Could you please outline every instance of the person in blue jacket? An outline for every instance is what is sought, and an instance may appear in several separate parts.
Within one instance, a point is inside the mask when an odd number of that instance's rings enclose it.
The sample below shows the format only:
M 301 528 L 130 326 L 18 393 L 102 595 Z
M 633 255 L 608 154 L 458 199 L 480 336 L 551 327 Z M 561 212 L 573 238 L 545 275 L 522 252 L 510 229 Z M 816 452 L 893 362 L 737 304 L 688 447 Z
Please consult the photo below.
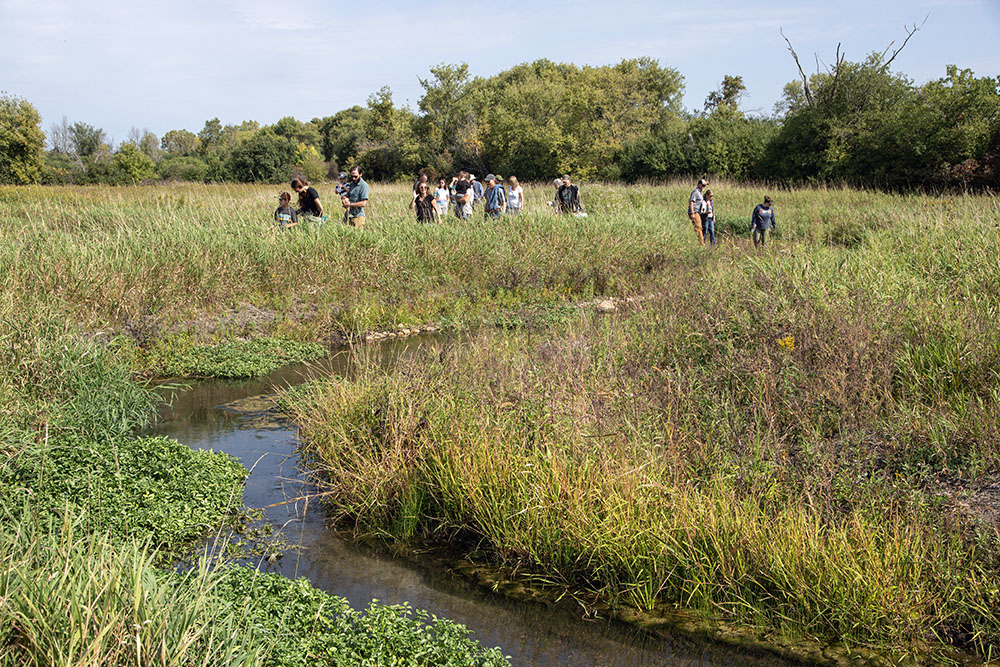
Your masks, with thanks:
M 757 205 L 753 210 L 751 222 L 753 239 L 755 247 L 766 245 L 766 234 L 769 229 L 776 229 L 776 224 L 775 213 L 772 206 L 772 201 L 769 196 L 765 196 L 762 203 Z

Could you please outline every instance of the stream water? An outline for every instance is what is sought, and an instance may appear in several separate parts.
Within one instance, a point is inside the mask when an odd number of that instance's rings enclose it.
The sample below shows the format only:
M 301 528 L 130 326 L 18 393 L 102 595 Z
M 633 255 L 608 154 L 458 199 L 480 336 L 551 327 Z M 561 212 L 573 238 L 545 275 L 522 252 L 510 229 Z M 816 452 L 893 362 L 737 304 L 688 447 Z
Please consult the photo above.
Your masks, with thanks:
M 474 638 L 486 646 L 499 646 L 515 665 L 619 666 L 686 665 L 772 665 L 787 664 L 769 655 L 748 655 L 726 646 L 696 644 L 682 638 L 670 639 L 654 636 L 617 621 L 584 619 L 581 608 L 572 603 L 549 606 L 535 602 L 516 602 L 488 592 L 441 567 L 404 562 L 350 542 L 327 528 L 321 507 L 300 501 L 281 504 L 302 495 L 304 482 L 297 468 L 295 427 L 276 417 L 266 396 L 277 390 L 323 374 L 350 375 L 352 360 L 346 351 L 334 354 L 320 364 L 287 367 L 261 379 L 240 382 L 218 381 L 201 383 L 174 394 L 170 404 L 162 406 L 158 422 L 150 430 L 194 447 L 226 452 L 238 458 L 251 472 L 245 488 L 245 504 L 252 508 L 265 508 L 266 518 L 278 527 L 286 540 L 300 547 L 266 568 L 291 577 L 305 576 L 318 588 L 348 599 L 354 608 L 364 608 L 373 598 L 387 604 L 407 603 L 468 626 Z M 421 346 L 448 344 L 427 339 L 383 342 L 367 363 L 390 364 Z

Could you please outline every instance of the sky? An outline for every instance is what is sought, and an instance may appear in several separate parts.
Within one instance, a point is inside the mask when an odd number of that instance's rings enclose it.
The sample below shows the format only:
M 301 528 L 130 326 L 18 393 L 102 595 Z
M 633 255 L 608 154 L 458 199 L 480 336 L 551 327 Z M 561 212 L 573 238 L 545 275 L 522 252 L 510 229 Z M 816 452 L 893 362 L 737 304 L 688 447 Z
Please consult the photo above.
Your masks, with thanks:
M 851 61 L 906 38 L 906 26 L 924 24 L 892 66 L 919 84 L 944 76 L 948 63 L 971 69 L 979 76 L 1000 76 L 1000 0 L 840 0 L 833 2 L 754 1 L 687 2 L 632 0 L 549 3 L 497 0 L 490 5 L 470 3 L 459 13 L 454 2 L 329 2 L 302 0 L 292 3 L 257 0 L 0 0 L 0 90 L 27 99 L 41 112 L 45 132 L 64 117 L 103 128 L 116 142 L 126 139 L 132 126 L 161 135 L 172 128 L 199 132 L 206 120 L 217 117 L 225 124 L 253 120 L 267 125 L 287 115 L 306 120 L 365 103 L 369 95 L 388 84 L 396 102 L 416 107 L 422 91 L 419 82 L 435 64 L 467 62 L 473 76 L 490 76 L 520 63 L 543 58 L 580 65 L 603 65 L 645 55 L 679 71 L 685 79 L 684 107 L 698 111 L 726 74 L 742 76 L 748 91 L 742 105 L 747 112 L 769 113 L 797 72 L 780 30 L 791 40 L 808 74 L 834 60 L 837 44 Z

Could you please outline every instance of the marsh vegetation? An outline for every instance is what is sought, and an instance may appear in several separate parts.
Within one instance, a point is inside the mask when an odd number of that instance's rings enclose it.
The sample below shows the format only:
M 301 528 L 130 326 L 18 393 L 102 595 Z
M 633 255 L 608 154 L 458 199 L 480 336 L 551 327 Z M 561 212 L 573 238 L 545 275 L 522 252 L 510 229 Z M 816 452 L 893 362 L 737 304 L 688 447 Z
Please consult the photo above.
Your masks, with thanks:
M 437 539 L 563 587 L 638 610 L 682 609 L 754 629 L 761 638 L 788 636 L 906 656 L 996 655 L 1000 639 L 997 515 L 1000 275 L 1000 204 L 991 196 L 890 195 L 846 189 L 771 190 L 781 221 L 773 246 L 755 252 L 745 232 L 759 189 L 714 182 L 719 247 L 699 248 L 683 215 L 687 186 L 586 185 L 589 218 L 555 217 L 542 207 L 550 188 L 528 188 L 529 215 L 497 221 L 416 225 L 406 210 L 409 185 L 377 186 L 369 226 L 361 231 L 334 224 L 282 233 L 269 221 L 271 188 L 252 186 L 0 189 L 0 366 L 4 554 L 1 597 L 62 563 L 50 541 L 95 564 L 117 543 L 119 569 L 176 605 L 203 590 L 243 591 L 195 568 L 183 581 L 143 570 L 238 514 L 242 470 L 223 455 L 195 453 L 165 439 L 135 439 L 155 402 L 140 378 L 152 375 L 248 375 L 262 372 L 264 356 L 286 359 L 315 354 L 314 343 L 359 342 L 365 332 L 428 324 L 466 331 L 461 343 L 384 371 L 373 365 L 355 376 L 314 382 L 283 398 L 302 430 L 304 454 L 333 499 L 329 510 L 350 528 L 393 541 Z M 12 665 L 34 650 L 38 617 L 4 608 L 16 628 L 0 639 Z M 235 636 L 231 664 L 254 664 L 255 638 Z M 107 613 L 107 638 L 128 626 L 114 608 L 80 604 Z M 260 629 L 260 622 L 239 624 L 242 592 L 232 594 L 232 624 Z M 610 314 L 577 306 L 622 296 Z M 195 638 L 217 651 L 207 619 Z M 46 647 L 81 631 L 70 623 Z M 292 583 L 261 581 L 276 591 Z

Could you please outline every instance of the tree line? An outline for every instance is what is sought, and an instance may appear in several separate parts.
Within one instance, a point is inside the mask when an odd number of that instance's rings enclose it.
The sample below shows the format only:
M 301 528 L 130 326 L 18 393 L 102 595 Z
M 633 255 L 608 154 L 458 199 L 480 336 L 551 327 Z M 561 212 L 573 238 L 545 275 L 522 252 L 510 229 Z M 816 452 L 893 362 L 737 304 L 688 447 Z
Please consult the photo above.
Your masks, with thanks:
M 133 183 L 151 180 L 281 182 L 296 174 L 318 181 L 356 163 L 375 181 L 408 178 L 422 169 L 439 176 L 463 169 L 477 173 L 498 172 L 533 181 L 572 172 L 577 178 L 632 181 L 695 174 L 781 182 L 824 182 L 899 189 L 921 187 L 995 187 L 1000 177 L 1000 77 L 978 77 L 970 70 L 948 65 L 944 77 L 919 85 L 889 67 L 899 50 L 850 63 L 838 53 L 833 67 L 786 84 L 782 100 L 768 113 L 747 113 L 740 108 L 746 89 L 740 76 L 726 76 L 697 112 L 681 108 L 684 80 L 680 73 L 649 58 L 626 59 L 615 65 L 591 67 L 542 60 L 518 65 L 491 77 L 472 77 L 466 64 L 444 64 L 431 68 L 416 109 L 396 105 L 387 86 L 369 96 L 366 106 L 357 106 L 304 122 L 289 116 L 265 127 L 254 121 L 228 126 L 213 118 L 198 132 L 176 128 L 159 137 L 137 127 L 115 148 L 102 129 L 82 122 L 53 124 L 46 138 L 37 112 L 28 101 L 3 93 L 0 98 L 0 183 Z

